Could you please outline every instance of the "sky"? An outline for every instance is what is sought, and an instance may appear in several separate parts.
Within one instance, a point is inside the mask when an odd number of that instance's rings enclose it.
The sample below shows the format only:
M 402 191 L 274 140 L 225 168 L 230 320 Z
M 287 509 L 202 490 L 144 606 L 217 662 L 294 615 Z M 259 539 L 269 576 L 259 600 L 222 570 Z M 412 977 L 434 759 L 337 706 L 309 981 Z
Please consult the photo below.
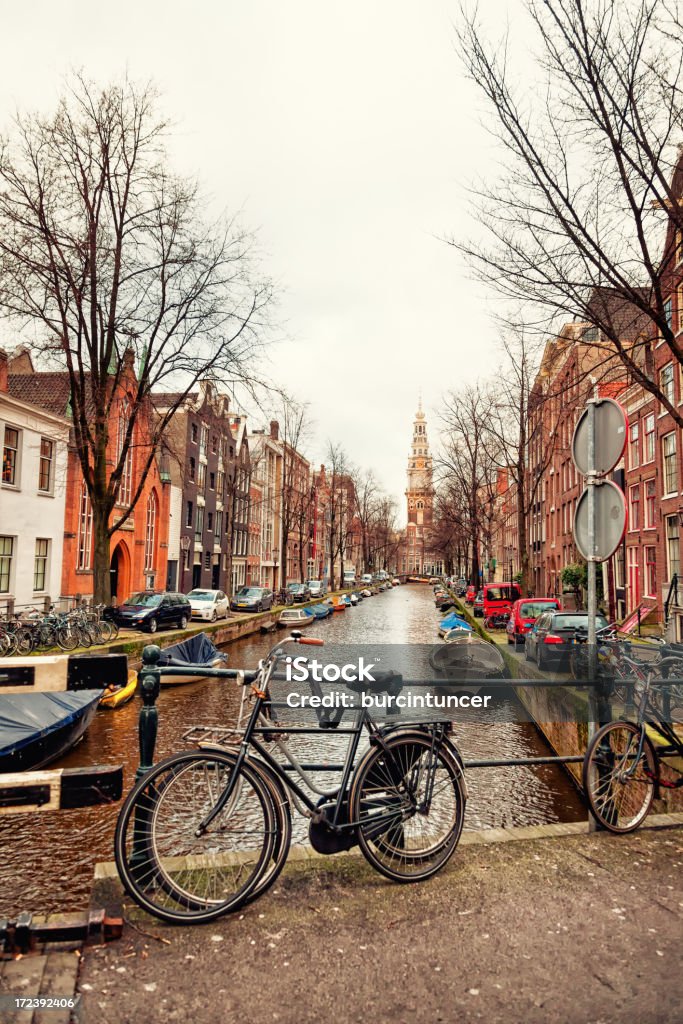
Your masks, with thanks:
M 343 5 L 320 0 L 226 0 L 194 3 L 119 0 L 114 6 L 63 0 L 34 0 L 8 7 L 3 14 L 3 59 L 0 63 L 0 125 L 4 130 L 16 108 L 51 111 L 70 69 L 81 68 L 99 83 L 127 73 L 136 80 L 153 79 L 161 91 L 161 109 L 175 124 L 169 151 L 177 170 L 198 176 L 216 209 L 241 212 L 243 223 L 257 230 L 264 272 L 277 282 L 279 339 L 268 354 L 268 375 L 309 405 L 314 430 L 306 453 L 314 464 L 323 460 L 328 439 L 342 443 L 352 463 L 373 469 L 386 490 L 396 497 L 403 518 L 405 479 L 413 421 L 420 389 L 433 443 L 437 440 L 439 403 L 445 391 L 493 374 L 499 361 L 495 322 L 496 298 L 474 283 L 459 254 L 442 239 L 476 235 L 477 225 L 468 208 L 467 187 L 488 173 L 496 153 L 483 127 L 481 101 L 463 75 L 453 42 L 459 4 L 446 0 L 349 0 Z M 521 10 L 521 0 L 479 0 L 481 13 L 498 28 Z

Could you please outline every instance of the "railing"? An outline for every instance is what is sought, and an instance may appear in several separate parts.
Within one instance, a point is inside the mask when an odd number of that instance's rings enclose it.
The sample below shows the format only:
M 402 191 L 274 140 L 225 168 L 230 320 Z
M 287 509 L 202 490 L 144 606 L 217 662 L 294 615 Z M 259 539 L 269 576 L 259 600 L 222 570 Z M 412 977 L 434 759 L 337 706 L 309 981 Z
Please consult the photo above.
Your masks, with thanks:
M 669 613 L 672 601 L 673 600 L 677 607 L 679 601 L 678 594 L 678 573 L 673 573 L 664 607 L 665 619 L 665 623 L 668 623 L 670 617 Z

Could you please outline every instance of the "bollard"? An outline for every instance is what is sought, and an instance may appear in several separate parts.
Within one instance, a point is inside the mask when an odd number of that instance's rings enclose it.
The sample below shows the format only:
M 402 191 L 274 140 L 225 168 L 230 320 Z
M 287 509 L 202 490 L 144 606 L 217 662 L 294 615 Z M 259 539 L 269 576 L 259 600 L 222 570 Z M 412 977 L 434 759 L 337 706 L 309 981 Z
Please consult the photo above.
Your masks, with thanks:
M 140 764 L 136 772 L 136 782 L 140 779 L 152 768 L 158 727 L 158 710 L 156 703 L 160 688 L 160 672 L 158 664 L 161 652 L 157 645 L 148 645 L 143 649 L 141 670 L 138 674 L 142 692 L 143 706 L 140 712 L 138 727 L 140 758 Z M 140 879 L 148 875 L 148 845 L 150 809 L 144 800 L 138 799 L 135 810 L 130 865 Z
M 160 688 L 160 672 L 158 664 L 161 652 L 159 647 L 155 645 L 146 645 L 142 653 L 142 666 L 138 675 L 142 692 L 143 706 L 140 712 L 138 725 L 140 760 L 140 764 L 136 772 L 136 781 L 152 767 L 158 727 L 158 710 L 156 703 Z

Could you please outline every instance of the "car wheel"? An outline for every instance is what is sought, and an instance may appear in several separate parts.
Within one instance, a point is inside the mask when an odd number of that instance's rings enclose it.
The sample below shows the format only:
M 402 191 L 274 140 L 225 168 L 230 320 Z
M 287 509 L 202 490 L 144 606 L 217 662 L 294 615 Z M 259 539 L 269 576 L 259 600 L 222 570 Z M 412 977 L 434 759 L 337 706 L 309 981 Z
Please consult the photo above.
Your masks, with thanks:
M 153 634 L 157 632 L 158 624 L 156 618 L 151 618 L 148 623 L 147 629 L 148 627 L 149 632 Z
M 263 602 L 259 602 L 257 609 L 257 613 L 258 611 L 260 613 L 264 611 L 263 604 Z
M 545 666 L 545 661 L 543 657 L 542 651 L 539 644 L 536 653 L 536 664 L 539 670 L 544 670 Z
M 179 626 L 180 624 L 180 629 L 182 630 L 186 629 L 188 621 L 188 619 L 186 615 L 182 615 L 180 619 Z
M 218 616 L 217 615 L 217 611 L 214 609 L 212 613 L 211 620 L 211 622 L 216 622 Z

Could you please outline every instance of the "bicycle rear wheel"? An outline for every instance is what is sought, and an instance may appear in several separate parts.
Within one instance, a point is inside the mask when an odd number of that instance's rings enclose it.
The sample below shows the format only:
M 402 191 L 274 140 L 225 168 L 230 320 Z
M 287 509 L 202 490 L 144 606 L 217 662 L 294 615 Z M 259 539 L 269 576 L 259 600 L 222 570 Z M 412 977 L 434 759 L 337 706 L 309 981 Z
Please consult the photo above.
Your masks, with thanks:
M 361 851 L 374 868 L 393 880 L 404 882 L 424 880 L 439 871 L 453 854 L 461 834 L 465 811 L 466 793 L 461 765 L 449 746 L 437 743 L 434 750 L 430 734 L 410 731 L 387 738 L 382 746 L 373 746 L 361 761 L 353 777 L 349 794 L 350 821 L 357 822 L 357 836 Z
M 604 828 L 615 833 L 625 833 L 635 830 L 646 817 L 652 804 L 658 773 L 658 762 L 651 741 L 645 736 L 641 744 L 641 727 L 629 722 L 617 721 L 605 725 L 595 734 L 588 747 L 583 765 L 583 786 L 593 815 Z
M 241 766 L 232 796 L 204 834 L 196 835 L 197 827 L 214 806 L 234 773 L 236 757 L 233 753 L 192 751 L 166 758 L 138 782 L 129 795 L 118 818 L 115 836 L 115 860 L 126 890 L 141 907 L 158 918 L 173 923 L 205 923 L 244 904 L 271 860 L 277 827 L 271 792 L 259 774 L 247 762 Z

